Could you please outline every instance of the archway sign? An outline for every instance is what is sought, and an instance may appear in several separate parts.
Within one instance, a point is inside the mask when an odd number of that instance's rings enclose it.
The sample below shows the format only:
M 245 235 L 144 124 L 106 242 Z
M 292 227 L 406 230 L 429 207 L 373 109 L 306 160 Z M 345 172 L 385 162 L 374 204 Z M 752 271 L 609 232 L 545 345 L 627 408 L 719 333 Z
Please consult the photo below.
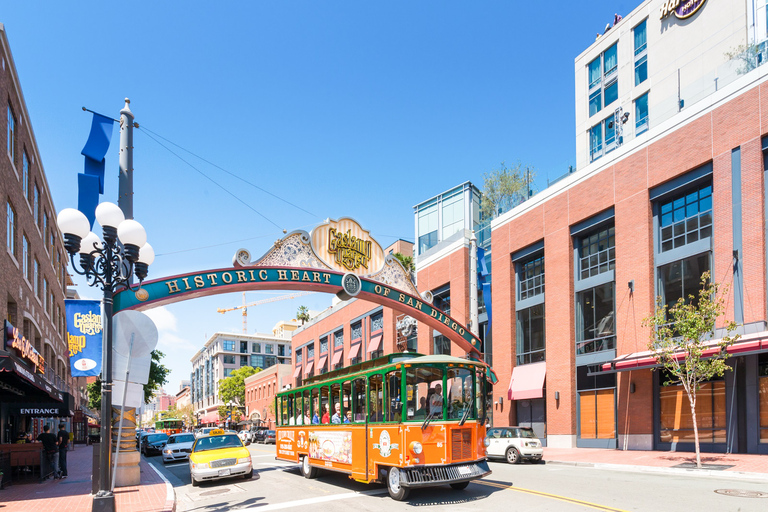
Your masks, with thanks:
M 355 297 L 385 306 L 406 314 L 440 332 L 478 361 L 483 361 L 479 339 L 463 325 L 432 305 L 431 292 L 420 294 L 408 273 L 395 257 L 385 254 L 380 245 L 352 218 L 342 218 L 338 221 L 327 220 L 309 233 L 305 231 L 295 231 L 278 240 L 268 252 L 258 260 L 252 260 L 249 251 L 241 249 L 234 255 L 232 267 L 195 272 L 148 281 L 135 293 L 125 288 L 114 295 L 114 313 L 124 310 L 145 310 L 153 307 L 210 295 L 253 290 L 304 290 L 332 293 L 345 300 Z M 489 376 L 495 383 L 495 375 L 491 369 Z

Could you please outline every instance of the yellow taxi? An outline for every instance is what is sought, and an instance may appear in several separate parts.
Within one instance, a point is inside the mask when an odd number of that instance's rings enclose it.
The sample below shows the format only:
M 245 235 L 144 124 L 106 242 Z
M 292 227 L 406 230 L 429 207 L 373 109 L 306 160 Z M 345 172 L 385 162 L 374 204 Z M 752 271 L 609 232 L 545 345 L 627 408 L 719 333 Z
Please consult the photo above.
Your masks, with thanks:
M 198 486 L 200 482 L 239 476 L 249 479 L 253 476 L 253 468 L 250 453 L 236 434 L 226 432 L 221 429 L 214 429 L 209 434 L 195 439 L 189 459 L 190 473 L 193 486 Z

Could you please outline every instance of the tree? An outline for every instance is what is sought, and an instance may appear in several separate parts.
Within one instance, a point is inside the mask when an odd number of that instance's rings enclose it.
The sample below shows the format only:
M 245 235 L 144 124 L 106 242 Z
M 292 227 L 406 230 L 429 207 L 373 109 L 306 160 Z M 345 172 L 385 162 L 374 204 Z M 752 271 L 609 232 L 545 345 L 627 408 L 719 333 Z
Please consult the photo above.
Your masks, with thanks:
M 158 350 L 152 350 L 149 375 L 148 383 L 143 386 L 145 403 L 149 403 L 154 395 L 155 391 L 163 385 L 167 383 L 167 377 L 170 371 L 167 367 L 160 363 L 165 354 Z M 88 400 L 88 407 L 95 411 L 99 411 L 101 407 L 101 377 L 99 376 L 95 381 L 87 386 Z M 113 405 L 118 405 L 118 403 L 113 396 Z
M 393 255 L 402 265 L 406 271 L 410 274 L 414 273 L 416 270 L 415 264 L 412 256 L 406 256 L 399 252 L 393 253 Z
M 748 44 L 746 45 L 740 45 L 725 53 L 725 57 L 739 64 L 739 68 L 737 70 L 737 74 L 742 75 L 747 73 L 757 68 L 759 64 L 758 57 L 760 52 L 757 44 Z
M 228 415 L 230 411 L 230 407 L 225 405 L 218 407 L 218 411 L 219 417 L 221 421 L 226 421 Z M 242 414 L 240 410 L 236 407 L 232 407 L 231 412 L 232 410 L 232 418 L 231 423 L 234 424 L 238 423 L 242 419 Z
M 670 307 L 662 303 L 662 298 L 658 297 L 654 314 L 643 320 L 643 326 L 652 327 L 648 347 L 669 377 L 664 386 L 681 384 L 688 398 L 692 414 L 697 468 L 701 468 L 700 448 L 696 414 L 696 404 L 697 392 L 701 384 L 715 377 L 722 377 L 725 371 L 731 369 L 725 362 L 728 356 L 726 349 L 738 339 L 739 335 L 729 336 L 736 326 L 734 321 L 727 322 L 724 328 L 725 335 L 720 340 L 714 340 L 716 322 L 725 312 L 725 302 L 722 295 L 718 296 L 721 286 L 710 282 L 710 272 L 704 272 L 701 277 L 701 286 L 698 297 L 692 294 L 685 298 L 681 298 Z M 722 292 L 727 293 L 727 285 Z
M 241 405 L 245 405 L 245 388 L 244 379 L 250 376 L 261 371 L 261 369 L 247 366 L 233 370 L 230 376 L 220 381 L 219 386 L 219 393 L 220 397 L 224 403 L 234 401 Z
M 528 188 L 535 175 L 533 168 L 527 165 L 518 164 L 508 168 L 503 161 L 500 168 L 484 174 L 483 181 L 483 196 L 481 204 L 481 212 L 484 219 L 491 219 L 519 204 L 527 198 Z
M 309 312 L 307 307 L 303 305 L 298 308 L 297 315 L 297 320 L 301 321 L 301 324 L 304 325 L 305 321 L 309 321 L 310 319 Z

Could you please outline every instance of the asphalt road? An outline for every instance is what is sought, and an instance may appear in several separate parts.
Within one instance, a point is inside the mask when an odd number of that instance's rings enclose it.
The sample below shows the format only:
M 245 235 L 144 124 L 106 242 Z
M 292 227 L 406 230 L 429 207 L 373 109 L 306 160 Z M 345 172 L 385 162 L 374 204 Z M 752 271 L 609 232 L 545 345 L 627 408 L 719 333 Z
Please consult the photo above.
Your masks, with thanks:
M 557 464 L 522 464 L 513 466 L 500 462 L 491 462 L 492 475 L 470 484 L 465 490 L 457 491 L 447 486 L 412 491 L 407 502 L 397 502 L 391 499 L 383 485 L 358 483 L 341 474 L 326 472 L 314 480 L 303 479 L 297 465 L 276 461 L 274 445 L 251 444 L 249 448 L 253 458 L 255 473 L 251 480 L 233 479 L 205 483 L 192 488 L 187 463 L 163 464 L 160 456 L 148 457 L 149 461 L 165 475 L 176 491 L 177 512 L 223 512 L 229 510 L 260 512 L 306 508 L 325 511 L 344 512 L 409 510 L 413 507 L 423 507 L 427 510 L 477 511 L 478 507 L 488 510 L 512 511 L 574 511 L 589 510 L 612 511 L 763 511 L 768 510 L 768 483 L 706 477 L 681 476 L 668 474 L 611 471 Z M 722 491 L 744 491 L 748 493 L 763 493 L 766 497 L 743 497 Z

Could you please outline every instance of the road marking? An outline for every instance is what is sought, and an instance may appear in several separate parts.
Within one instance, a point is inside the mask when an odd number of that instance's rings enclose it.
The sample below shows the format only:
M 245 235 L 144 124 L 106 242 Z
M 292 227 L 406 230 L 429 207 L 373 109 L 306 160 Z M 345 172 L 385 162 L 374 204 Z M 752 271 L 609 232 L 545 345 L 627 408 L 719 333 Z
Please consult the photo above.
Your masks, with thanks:
M 151 468 L 162 478 L 166 485 L 166 489 L 167 493 L 165 507 L 166 510 L 171 510 L 176 507 L 174 507 L 175 495 L 172 484 L 169 481 L 162 473 L 162 472 L 151 463 L 148 463 Z
M 183 463 L 170 464 L 166 464 L 162 467 L 169 468 L 183 466 L 189 467 L 188 466 L 190 465 L 187 463 L 181 462 Z
M 273 454 L 267 454 L 265 455 L 251 455 L 252 458 L 257 457 L 275 457 L 275 455 Z
M 364 491 L 344 493 L 314 498 L 311 498 L 269 505 L 238 509 L 238 512 L 263 512 L 303 506 L 339 500 L 356 498 L 373 495 L 384 494 L 388 493 L 387 489 L 373 489 Z
M 480 480 L 476 480 L 471 483 L 490 486 L 502 489 L 506 489 L 526 493 L 540 496 L 570 503 L 582 505 L 587 507 L 606 512 L 628 512 L 624 510 L 593 503 L 558 495 L 527 489 L 516 487 L 515 486 Z

